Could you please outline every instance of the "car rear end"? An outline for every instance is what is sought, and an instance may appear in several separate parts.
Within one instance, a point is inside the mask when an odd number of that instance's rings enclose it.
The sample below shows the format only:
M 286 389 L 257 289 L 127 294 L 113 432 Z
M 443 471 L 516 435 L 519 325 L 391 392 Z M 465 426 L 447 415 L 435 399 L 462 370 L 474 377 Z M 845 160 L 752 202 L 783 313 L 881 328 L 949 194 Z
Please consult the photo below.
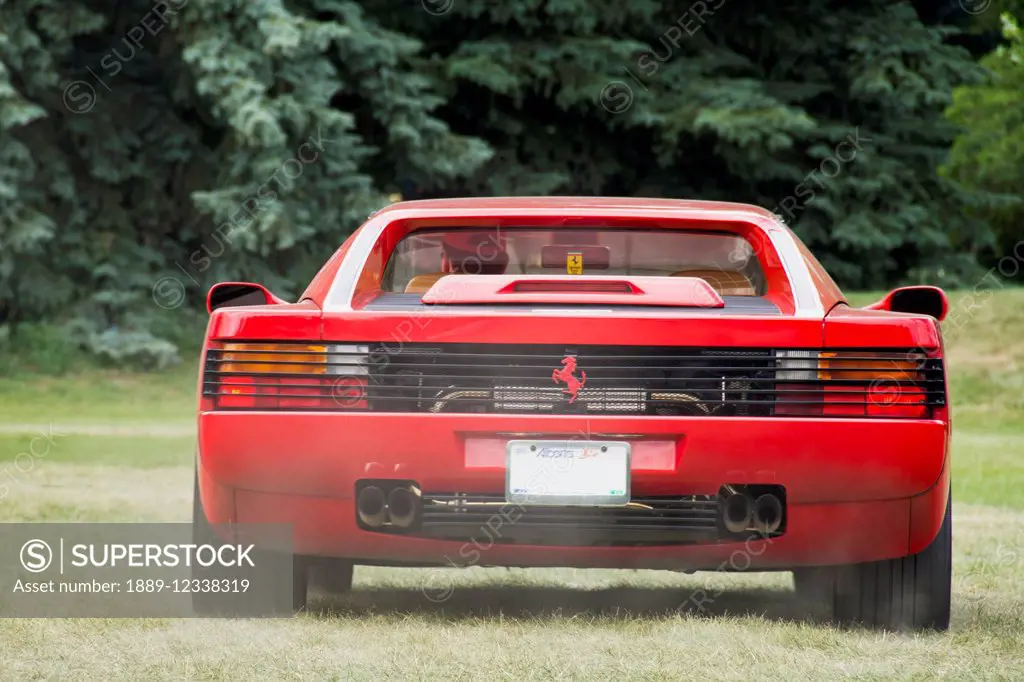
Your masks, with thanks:
M 292 522 L 300 554 L 397 565 L 484 565 L 756 570 L 883 561 L 915 554 L 930 544 L 941 527 L 948 494 L 948 413 L 941 341 L 934 319 L 852 309 L 839 302 L 825 304 L 793 237 L 760 213 L 614 215 L 607 207 L 567 228 L 565 217 L 525 214 L 461 217 L 447 209 L 440 238 L 450 276 L 435 277 L 430 243 L 402 252 L 409 239 L 431 234 L 440 218 L 416 212 L 380 216 L 350 249 L 324 299 L 295 304 L 221 309 L 211 318 L 201 380 L 199 481 L 203 506 L 212 522 Z M 615 261 L 626 229 L 721 234 L 730 242 L 692 242 L 703 255 L 668 273 L 672 255 Z M 443 234 L 482 223 L 504 225 L 505 237 L 526 222 L 530 234 L 501 245 L 509 255 L 499 272 L 487 271 L 489 249 L 477 250 L 483 272 L 460 271 L 448 247 Z M 591 247 L 614 244 L 609 255 Z

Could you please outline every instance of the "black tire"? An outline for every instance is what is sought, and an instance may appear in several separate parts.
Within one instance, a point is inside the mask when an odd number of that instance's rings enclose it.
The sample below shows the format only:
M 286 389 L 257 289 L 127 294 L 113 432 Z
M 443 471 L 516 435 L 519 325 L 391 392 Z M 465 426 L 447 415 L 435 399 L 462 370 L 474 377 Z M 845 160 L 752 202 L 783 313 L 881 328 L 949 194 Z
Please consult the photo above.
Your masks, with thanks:
M 794 588 L 798 598 L 806 603 L 824 607 L 830 607 L 833 598 L 835 578 L 835 569 L 831 567 L 806 567 L 793 570 Z
M 905 629 L 920 630 L 924 629 L 948 630 L 950 620 L 952 551 L 951 512 L 952 505 L 950 497 L 942 525 L 935 539 L 920 553 L 902 558 L 835 567 L 832 576 L 824 583 L 831 587 L 833 616 L 836 620 L 843 623 L 897 630 Z
M 194 591 L 191 593 L 193 613 L 198 616 L 238 616 L 249 615 L 239 611 L 237 597 L 224 593 Z M 199 494 L 197 474 L 194 478 L 194 495 L 192 529 L 193 542 L 197 545 L 207 544 L 218 546 L 223 543 L 214 531 L 205 514 Z M 291 613 L 306 609 L 308 586 L 307 562 L 301 557 L 295 556 L 293 560 L 291 576 Z M 192 578 L 201 580 L 234 577 L 215 566 L 205 567 L 193 563 Z M 257 550 L 250 553 L 256 567 L 271 566 L 279 566 L 280 562 L 260 560 L 261 551 Z M 279 580 L 280 576 L 266 575 L 264 580 Z
M 341 559 L 331 558 L 314 559 L 309 568 L 309 579 L 310 585 L 332 596 L 341 595 L 350 591 L 353 583 L 354 566 L 352 562 Z
M 215 546 L 222 544 L 220 539 L 214 532 L 203 510 L 198 487 L 198 476 L 196 473 L 194 480 L 193 512 L 192 525 L 192 539 L 194 544 L 199 545 L 209 544 Z M 224 612 L 225 606 L 216 594 L 192 591 L 191 597 L 193 613 L 198 616 L 218 616 Z M 194 580 L 213 579 L 218 577 L 213 567 L 203 567 L 194 564 L 190 573 Z
M 294 614 L 306 610 L 308 597 L 308 567 L 307 562 L 304 557 L 294 556 L 293 558 L 291 582 L 291 612 Z

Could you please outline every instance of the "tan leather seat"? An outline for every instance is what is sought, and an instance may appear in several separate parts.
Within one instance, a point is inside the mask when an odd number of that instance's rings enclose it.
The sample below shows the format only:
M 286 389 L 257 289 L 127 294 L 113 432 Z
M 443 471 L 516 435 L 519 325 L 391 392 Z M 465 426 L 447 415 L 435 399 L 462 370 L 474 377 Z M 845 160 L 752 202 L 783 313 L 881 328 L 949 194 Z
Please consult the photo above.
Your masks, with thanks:
M 709 269 L 693 269 L 675 272 L 672 276 L 677 277 L 694 277 L 703 279 L 722 296 L 755 296 L 756 292 L 751 282 L 743 273 L 736 271 L 728 271 Z
M 421 294 L 425 293 L 441 278 L 451 273 L 438 272 L 419 275 L 412 277 L 405 288 L 405 293 L 416 293 Z

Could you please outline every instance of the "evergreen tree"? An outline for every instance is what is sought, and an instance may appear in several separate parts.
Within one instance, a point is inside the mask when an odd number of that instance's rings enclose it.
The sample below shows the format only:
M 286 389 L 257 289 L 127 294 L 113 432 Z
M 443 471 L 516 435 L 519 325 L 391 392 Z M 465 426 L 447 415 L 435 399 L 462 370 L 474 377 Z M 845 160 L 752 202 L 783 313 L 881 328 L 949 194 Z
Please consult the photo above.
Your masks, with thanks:
M 1024 34 L 1020 21 L 1007 13 L 1002 16 L 1005 44 L 981 61 L 991 72 L 991 78 L 984 84 L 959 88 L 954 92 L 954 101 L 947 113 L 949 119 L 966 131 L 954 143 L 946 171 L 949 176 L 984 195 L 988 200 L 975 206 L 975 212 L 995 227 L 999 240 L 991 260 L 996 267 L 1003 257 L 1024 255 L 1024 193 Z M 1010 267 L 1012 259 L 1003 266 L 1003 274 L 1013 276 L 1018 272 Z
M 367 214 L 385 202 L 384 193 L 396 185 L 396 173 L 442 178 L 470 172 L 492 153 L 484 142 L 454 134 L 433 112 L 442 101 L 412 64 L 420 48 L 418 41 L 381 27 L 354 2 L 319 0 L 292 6 L 279 1 L 189 0 L 94 2 L 43 0 L 11 0 L 0 5 L 0 277 L 0 321 L 68 318 L 81 341 L 110 356 L 126 352 L 125 344 L 166 357 L 172 350 L 157 340 L 181 321 L 164 313 L 186 302 L 197 307 L 208 284 L 222 278 L 256 278 L 294 296 L 326 257 Z
M 395 11 L 398 3 L 376 0 L 367 9 L 396 29 L 423 39 L 440 88 L 446 88 L 450 98 L 442 113 L 455 130 L 484 139 L 498 150 L 493 160 L 469 181 L 443 190 L 476 194 L 614 194 L 702 198 L 752 202 L 774 209 L 804 238 L 838 279 L 849 287 L 881 287 L 904 279 L 910 269 L 924 269 L 923 277 L 971 270 L 970 249 L 989 240 L 987 226 L 960 216 L 971 196 L 935 173 L 957 132 L 941 115 L 956 84 L 977 82 L 983 73 L 966 50 L 951 43 L 960 30 L 950 25 L 927 24 L 912 2 L 758 2 L 739 0 L 710 0 L 700 3 L 591 3 L 535 0 L 500 4 L 455 1 L 443 16 Z M 937 15 L 966 24 L 971 17 L 962 11 L 957 15 Z
M 954 88 L 982 77 L 959 32 L 973 17 L 945 2 L 706 0 L 694 3 L 534 0 L 491 3 L 466 0 L 264 0 L 4 0 L 0 6 L 0 324 L 41 321 L 65 323 L 72 338 L 109 357 L 170 357 L 185 310 L 198 310 L 205 288 L 216 279 L 256 279 L 291 297 L 347 234 L 393 193 L 415 196 L 561 194 L 691 197 L 753 202 L 775 209 L 803 236 L 845 286 L 880 288 L 909 273 L 955 275 L 973 266 L 972 254 L 992 241 L 980 217 L 962 217 L 981 195 L 937 174 L 957 128 L 942 117 Z

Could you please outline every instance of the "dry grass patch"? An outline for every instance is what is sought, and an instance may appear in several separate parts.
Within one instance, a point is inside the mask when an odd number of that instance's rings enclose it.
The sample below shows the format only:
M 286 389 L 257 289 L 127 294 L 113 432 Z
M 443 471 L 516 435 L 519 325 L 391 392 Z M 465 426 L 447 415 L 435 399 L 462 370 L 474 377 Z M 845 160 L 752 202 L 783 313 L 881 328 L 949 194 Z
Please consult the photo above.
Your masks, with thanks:
M 795 600 L 788 574 L 681 574 L 645 571 L 549 569 L 447 569 L 454 591 L 441 603 L 428 599 L 432 570 L 358 567 L 354 592 L 343 598 L 314 597 L 310 612 L 291 620 L 0 620 L 0 679 L 83 678 L 176 680 L 181 679 L 379 679 L 383 677 L 466 679 L 724 679 L 749 680 L 752 675 L 781 679 L 987 677 L 1024 677 L 1024 550 L 1024 513 L 983 506 L 957 505 L 954 521 L 955 581 L 953 628 L 949 633 L 904 634 L 840 629 L 823 622 L 815 607 Z M 98 518 L 181 521 L 189 517 L 191 471 L 186 468 L 144 470 L 60 465 L 32 482 L 31 492 L 8 500 L 22 516 Z M 696 609 L 688 596 L 698 589 L 722 594 L 703 610 Z

